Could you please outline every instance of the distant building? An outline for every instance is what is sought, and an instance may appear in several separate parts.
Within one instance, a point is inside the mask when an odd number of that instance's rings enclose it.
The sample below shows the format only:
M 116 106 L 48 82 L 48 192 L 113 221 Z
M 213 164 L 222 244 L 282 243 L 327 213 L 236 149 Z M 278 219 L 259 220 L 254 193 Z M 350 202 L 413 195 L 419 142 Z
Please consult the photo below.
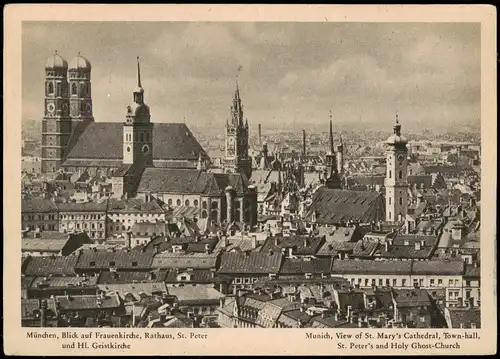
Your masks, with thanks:
M 37 228 L 42 231 L 46 230 L 49 231 L 55 231 L 59 230 L 59 215 L 57 206 L 51 199 L 37 198 L 31 199 L 23 199 L 21 202 L 21 209 L 22 229 L 24 230 L 28 228 L 35 231 Z
M 91 240 L 85 232 L 73 233 L 47 232 L 33 231 L 24 234 L 22 239 L 21 250 L 23 256 L 67 256 L 82 246 L 91 242 Z
M 108 202 L 105 201 L 100 203 L 91 202 L 77 203 L 59 203 L 58 205 L 60 222 L 59 230 L 62 232 L 74 232 L 85 231 L 93 241 L 102 241 L 106 239 L 106 221 Z

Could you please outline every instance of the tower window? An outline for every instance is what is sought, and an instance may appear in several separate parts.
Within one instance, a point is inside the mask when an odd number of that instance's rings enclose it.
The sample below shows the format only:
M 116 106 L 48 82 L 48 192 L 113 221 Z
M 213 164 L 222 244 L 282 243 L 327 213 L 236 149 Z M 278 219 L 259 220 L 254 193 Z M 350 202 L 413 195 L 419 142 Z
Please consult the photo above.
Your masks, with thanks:
M 129 152 L 131 151 L 129 150 L 131 150 L 129 146 L 127 146 L 126 151 Z
M 389 197 L 388 200 L 389 205 L 391 205 L 391 197 Z
M 399 179 L 402 179 L 402 170 L 399 170 Z
M 389 178 L 392 178 L 392 172 L 393 171 L 389 170 Z
M 58 83 L 56 85 L 56 94 L 58 97 L 61 96 L 61 85 L 62 84 Z
M 54 88 L 52 83 L 50 82 L 49 81 L 47 88 L 48 95 L 49 94 L 53 94 L 54 92 Z
M 149 142 L 149 133 L 145 133 L 145 141 L 148 142 Z
M 403 204 L 403 200 L 401 196 L 399 199 L 399 204 L 402 205 Z
M 390 221 L 391 219 L 391 212 L 389 212 L 388 217 Z
M 76 95 L 77 93 L 77 87 L 75 83 L 73 83 L 71 87 L 71 93 L 72 95 Z

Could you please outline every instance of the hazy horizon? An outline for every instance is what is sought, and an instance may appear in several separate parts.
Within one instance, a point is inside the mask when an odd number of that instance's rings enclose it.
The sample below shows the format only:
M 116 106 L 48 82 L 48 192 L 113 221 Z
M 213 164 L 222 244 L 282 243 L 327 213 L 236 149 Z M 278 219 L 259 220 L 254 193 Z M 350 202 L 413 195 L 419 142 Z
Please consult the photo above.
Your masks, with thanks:
M 245 115 L 254 131 L 260 122 L 263 129 L 280 128 L 321 128 L 326 125 L 330 108 L 337 127 L 372 127 L 390 130 L 397 111 L 404 128 L 410 130 L 459 126 L 480 121 L 480 25 L 471 23 L 390 23 L 305 23 L 107 22 L 23 22 L 23 69 L 22 73 L 23 120 L 39 120 L 43 116 L 44 72 L 45 60 L 56 51 L 69 62 L 79 52 L 92 63 L 92 88 L 95 120 L 101 122 L 122 122 L 136 83 L 136 57 L 141 56 L 141 71 L 146 103 L 151 107 L 152 121 L 157 122 L 185 122 L 191 127 L 224 128 L 238 74 Z

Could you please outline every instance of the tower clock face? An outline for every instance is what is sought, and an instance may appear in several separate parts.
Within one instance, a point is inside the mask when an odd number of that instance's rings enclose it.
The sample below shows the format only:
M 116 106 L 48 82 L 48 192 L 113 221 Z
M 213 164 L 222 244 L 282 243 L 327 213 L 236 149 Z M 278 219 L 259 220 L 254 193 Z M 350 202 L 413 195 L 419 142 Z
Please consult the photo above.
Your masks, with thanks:
M 55 110 L 55 105 L 52 103 L 48 103 L 46 107 L 48 112 L 48 113 L 53 114 Z

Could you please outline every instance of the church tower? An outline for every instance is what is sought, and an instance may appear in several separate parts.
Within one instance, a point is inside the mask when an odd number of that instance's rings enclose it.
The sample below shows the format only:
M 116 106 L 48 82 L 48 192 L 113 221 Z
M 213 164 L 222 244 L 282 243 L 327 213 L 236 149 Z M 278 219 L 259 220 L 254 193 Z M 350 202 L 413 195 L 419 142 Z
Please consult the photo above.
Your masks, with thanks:
M 91 92 L 91 63 L 84 57 L 82 57 L 79 52 L 77 57 L 73 58 L 70 62 L 68 71 L 70 96 L 69 95 L 70 108 L 73 125 L 73 127 L 80 122 L 88 120 L 93 121 L 92 99 Z
M 343 178 L 344 176 L 344 147 L 342 137 L 340 137 L 339 141 L 339 145 L 336 146 L 336 150 L 337 168 L 337 173 L 338 171 L 340 177 Z
M 226 173 L 244 173 L 248 180 L 250 178 L 252 170 L 251 160 L 248 154 L 248 142 L 249 136 L 248 121 L 243 122 L 243 108 L 240 96 L 239 87 L 237 82 L 235 92 L 232 104 L 230 108 L 230 118 L 226 124 L 226 141 L 225 145 L 226 149 L 225 153 L 224 168 Z
M 399 221 L 404 221 L 407 213 L 408 205 L 408 195 L 407 191 L 408 185 L 407 178 L 408 156 L 407 141 L 405 137 L 401 135 L 401 126 L 399 123 L 398 115 L 396 115 L 396 123 L 393 128 L 394 133 L 387 140 L 388 149 L 386 156 L 386 165 L 387 169 L 385 182 L 386 196 L 386 220 L 390 222 Z
M 60 168 L 65 155 L 65 151 L 72 129 L 72 125 L 69 112 L 68 83 L 67 79 L 68 63 L 56 52 L 46 61 L 45 72 L 45 105 L 44 116 L 42 120 L 42 142 L 41 146 L 42 152 L 41 157 L 42 172 L 44 174 L 57 172 Z
M 142 89 L 139 56 L 137 59 L 137 75 L 138 83 L 133 92 L 133 103 L 127 107 L 126 120 L 123 126 L 123 164 L 129 164 L 129 165 L 141 163 L 146 166 L 153 166 L 153 124 L 150 120 L 150 109 L 144 102 L 144 89 Z
M 326 169 L 327 171 L 326 176 L 326 180 L 325 184 L 327 188 L 332 189 L 342 189 L 342 182 L 338 172 L 338 167 L 335 151 L 333 139 L 332 116 L 330 110 L 330 116 L 329 139 L 329 143 L 330 147 L 329 151 L 326 156 Z

